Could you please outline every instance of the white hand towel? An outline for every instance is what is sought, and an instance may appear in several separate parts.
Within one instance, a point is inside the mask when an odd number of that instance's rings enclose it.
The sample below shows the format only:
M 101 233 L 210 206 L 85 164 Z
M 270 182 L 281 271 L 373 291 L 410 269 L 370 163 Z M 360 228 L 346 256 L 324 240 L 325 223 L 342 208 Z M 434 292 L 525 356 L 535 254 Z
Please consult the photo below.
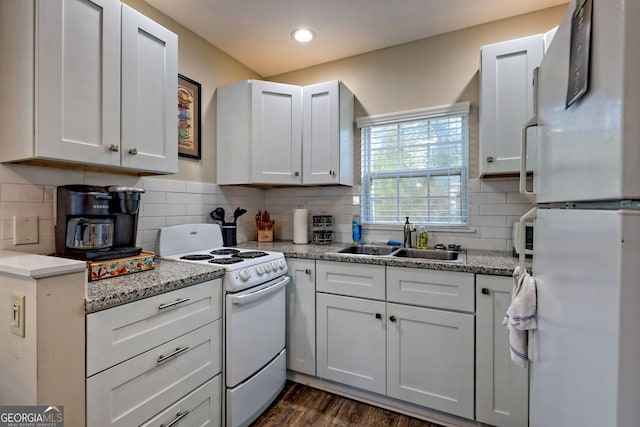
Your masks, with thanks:
M 520 276 L 518 267 L 513 271 L 514 285 L 512 295 L 512 300 L 502 324 L 506 325 L 509 331 L 509 342 L 511 358 L 514 363 L 521 367 L 526 368 L 528 363 L 528 330 L 536 329 L 536 317 L 537 305 L 536 286 L 535 279 L 529 275 L 526 271 Z

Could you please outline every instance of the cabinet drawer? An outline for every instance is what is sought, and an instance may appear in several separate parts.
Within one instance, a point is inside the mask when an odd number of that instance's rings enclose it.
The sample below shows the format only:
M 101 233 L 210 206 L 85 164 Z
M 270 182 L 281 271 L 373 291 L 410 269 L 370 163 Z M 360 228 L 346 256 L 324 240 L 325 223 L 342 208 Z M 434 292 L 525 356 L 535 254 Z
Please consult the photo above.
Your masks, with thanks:
M 349 296 L 383 300 L 385 299 L 385 266 L 379 265 L 346 263 L 338 262 L 318 261 L 316 264 L 316 291 Z
M 87 315 L 87 378 L 99 372 L 215 320 L 221 317 L 222 303 L 222 289 L 221 278 L 195 285 Z
M 156 414 L 212 377 L 221 372 L 221 319 L 209 324 L 96 375 L 87 380 L 87 426 L 121 426 L 126 427 L 140 424 Z
M 474 312 L 475 307 L 474 273 L 467 273 L 395 267 L 387 267 L 387 301 L 392 302 L 403 303 L 428 307 Z
M 215 377 L 150 420 L 144 423 L 141 427 L 154 427 L 167 426 L 176 421 L 176 426 L 184 425 L 217 427 L 221 425 L 221 373 Z

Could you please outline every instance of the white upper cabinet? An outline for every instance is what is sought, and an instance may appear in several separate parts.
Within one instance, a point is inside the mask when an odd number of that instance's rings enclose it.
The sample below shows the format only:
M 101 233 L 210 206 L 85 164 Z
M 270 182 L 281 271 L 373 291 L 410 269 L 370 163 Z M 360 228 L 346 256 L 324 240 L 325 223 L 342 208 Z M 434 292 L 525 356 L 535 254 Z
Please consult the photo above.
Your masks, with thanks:
M 39 1 L 1 2 L 0 7 L 0 52 L 4 58 L 12 58 L 0 64 L 0 89 L 12 102 L 12 107 L 0 116 L 0 125 L 9 131 L 11 142 L 0 147 L 0 162 L 39 161 L 73 163 L 165 173 L 177 172 L 177 126 L 175 93 L 177 85 L 177 36 L 115 0 L 51 0 Z M 139 155 L 131 161 L 130 148 L 136 148 Z M 153 155 L 153 161 L 138 161 L 147 154 Z M 142 32 L 135 21 L 148 23 Z M 132 66 L 138 67 L 133 73 Z
M 257 80 L 247 80 L 217 88 L 217 184 L 292 185 L 353 184 L 353 95 L 339 80 L 305 87 Z
M 178 173 L 177 117 L 177 85 L 178 67 L 177 63 L 178 37 L 170 31 L 126 5 L 122 5 L 122 119 L 122 166 L 131 169 Z
M 301 139 L 302 95 L 300 86 L 254 80 L 248 80 L 217 88 L 217 184 L 301 184 Z
M 544 34 L 531 36 L 494 44 L 483 46 L 481 51 L 480 114 L 480 176 L 498 174 L 519 174 L 522 131 L 523 125 L 534 116 L 535 94 L 533 80 L 534 69 L 539 66 L 543 58 L 544 44 Z M 529 139 L 533 141 L 535 128 L 529 130 L 530 134 Z M 528 164 L 533 166 L 534 160 L 529 153 Z
M 303 87 L 303 150 L 303 184 L 313 185 L 334 184 L 353 185 L 353 165 L 354 159 L 353 142 L 354 96 L 341 81 L 332 81 Z

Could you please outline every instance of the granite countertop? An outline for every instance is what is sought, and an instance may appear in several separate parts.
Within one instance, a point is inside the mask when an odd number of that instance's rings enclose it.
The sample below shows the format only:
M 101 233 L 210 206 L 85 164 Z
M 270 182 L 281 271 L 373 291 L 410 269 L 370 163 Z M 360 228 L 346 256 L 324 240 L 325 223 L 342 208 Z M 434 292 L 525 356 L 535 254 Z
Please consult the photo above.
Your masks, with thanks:
M 85 313 L 95 312 L 177 289 L 197 284 L 224 276 L 225 269 L 209 265 L 157 259 L 153 270 L 129 274 L 112 278 L 87 282 L 87 294 L 85 302 Z
M 330 253 L 335 250 L 350 245 L 346 243 L 334 243 L 329 245 L 303 244 L 294 244 L 290 241 L 260 242 L 253 241 L 237 244 L 241 248 L 283 252 L 286 257 L 356 263 L 372 264 L 403 267 L 420 268 L 436 270 L 467 272 L 492 275 L 511 276 L 519 261 L 517 257 L 513 257 L 511 252 L 504 251 L 466 250 L 466 263 L 460 263 L 431 260 L 399 258 L 384 256 L 367 256 Z M 527 268 L 531 269 L 531 261 L 527 258 Z

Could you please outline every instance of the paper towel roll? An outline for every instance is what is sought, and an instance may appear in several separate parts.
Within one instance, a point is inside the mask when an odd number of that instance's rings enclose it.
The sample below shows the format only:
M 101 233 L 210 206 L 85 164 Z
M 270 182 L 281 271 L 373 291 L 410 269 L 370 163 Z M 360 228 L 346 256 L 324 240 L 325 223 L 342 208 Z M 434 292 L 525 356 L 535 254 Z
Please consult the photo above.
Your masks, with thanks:
M 293 243 L 298 244 L 308 244 L 308 209 L 295 209 L 293 216 Z

